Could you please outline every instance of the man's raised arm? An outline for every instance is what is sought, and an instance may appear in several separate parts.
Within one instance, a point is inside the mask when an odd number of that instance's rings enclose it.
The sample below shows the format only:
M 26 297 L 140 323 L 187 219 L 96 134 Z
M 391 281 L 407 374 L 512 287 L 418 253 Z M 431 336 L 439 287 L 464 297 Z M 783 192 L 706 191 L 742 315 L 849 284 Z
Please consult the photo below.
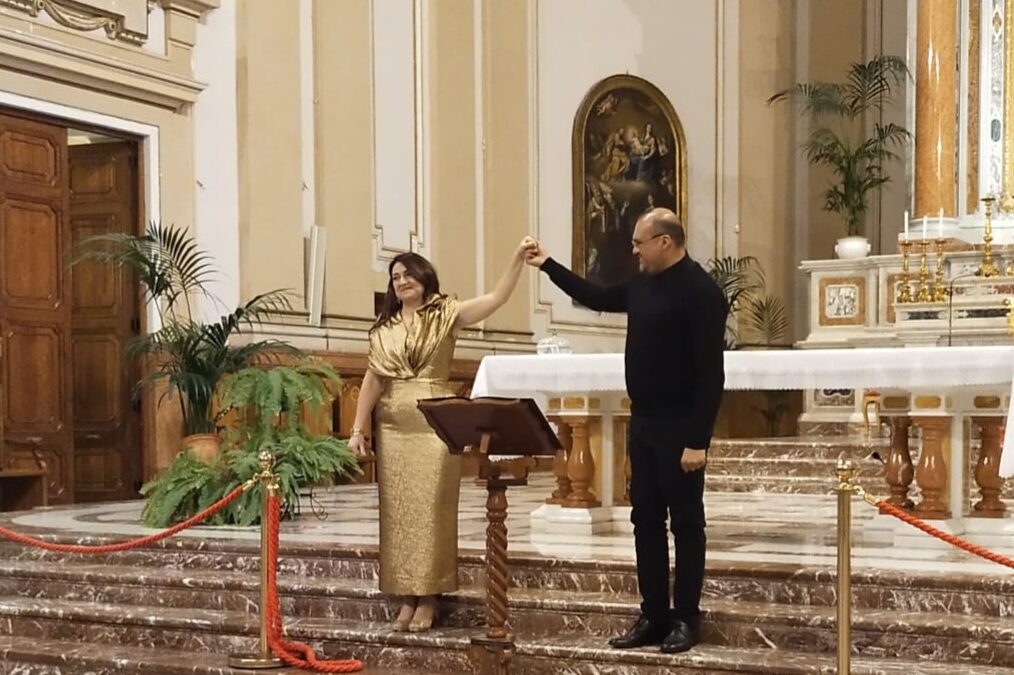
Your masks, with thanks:
M 627 285 L 602 286 L 584 279 L 565 267 L 549 256 L 540 242 L 537 250 L 530 253 L 525 260 L 529 264 L 544 271 L 554 283 L 570 297 L 591 310 L 602 312 L 627 312 Z

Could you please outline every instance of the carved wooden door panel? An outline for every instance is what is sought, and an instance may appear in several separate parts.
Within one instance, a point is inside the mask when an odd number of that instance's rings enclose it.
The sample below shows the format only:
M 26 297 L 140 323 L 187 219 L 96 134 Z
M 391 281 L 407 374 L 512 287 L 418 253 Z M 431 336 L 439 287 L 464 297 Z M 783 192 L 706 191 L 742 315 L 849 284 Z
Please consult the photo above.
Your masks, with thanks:
M 70 287 L 67 261 L 70 238 L 67 197 L 67 134 L 65 128 L 0 114 L 0 342 L 0 385 L 3 389 L 4 465 L 34 469 L 43 460 L 48 468 L 50 503 L 65 503 L 73 500 L 73 429 L 71 405 L 73 386 L 70 364 Z
M 140 329 L 136 285 L 129 271 L 114 265 L 89 261 L 77 264 L 72 271 L 72 347 L 75 484 L 75 501 L 84 502 L 134 498 L 141 464 L 140 407 L 134 404 L 133 390 L 138 378 L 137 371 L 125 353 L 127 343 Z M 137 178 L 135 144 L 124 141 L 74 146 L 69 148 L 70 228 L 74 243 L 99 234 L 132 233 L 138 231 Z

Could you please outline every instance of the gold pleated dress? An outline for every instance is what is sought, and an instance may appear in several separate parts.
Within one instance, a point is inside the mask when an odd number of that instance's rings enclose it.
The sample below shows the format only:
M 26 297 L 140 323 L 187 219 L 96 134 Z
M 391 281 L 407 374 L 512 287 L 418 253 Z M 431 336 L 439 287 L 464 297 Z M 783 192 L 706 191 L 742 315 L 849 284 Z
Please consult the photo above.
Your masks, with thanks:
M 447 447 L 435 434 L 417 407 L 417 400 L 452 395 L 449 377 L 456 340 L 454 325 L 458 312 L 458 301 L 445 296 L 434 296 L 420 307 L 410 328 L 398 317 L 372 331 L 370 338 L 369 368 L 388 381 L 375 410 L 377 426 L 374 444 L 377 459 L 380 517 L 380 590 L 387 594 L 425 596 L 457 590 L 457 527 L 461 458 L 450 454 Z

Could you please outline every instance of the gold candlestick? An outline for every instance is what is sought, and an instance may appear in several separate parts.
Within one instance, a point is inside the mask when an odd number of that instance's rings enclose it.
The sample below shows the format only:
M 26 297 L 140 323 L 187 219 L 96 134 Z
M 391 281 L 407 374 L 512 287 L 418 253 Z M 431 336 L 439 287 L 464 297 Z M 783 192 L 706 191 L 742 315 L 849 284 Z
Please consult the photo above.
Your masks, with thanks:
M 986 211 L 985 218 L 984 245 L 984 255 L 982 264 L 976 272 L 976 276 L 987 277 L 999 276 L 1000 272 L 992 259 L 992 249 L 991 216 L 992 205 L 995 200 L 993 197 L 986 197 L 981 200 L 984 202 Z
M 916 302 L 930 302 L 932 297 L 930 293 L 928 280 L 929 276 L 927 261 L 927 255 L 929 242 L 926 238 L 919 241 L 920 251 L 920 264 L 918 290 L 916 297 Z
M 943 246 L 947 239 L 941 238 L 935 239 L 936 251 L 936 259 L 935 280 L 932 295 L 934 302 L 943 302 L 946 298 L 946 288 L 943 282 L 944 275 L 943 266 Z
M 897 301 L 899 304 L 912 302 L 911 288 L 909 282 L 909 267 L 910 259 L 909 259 L 912 242 L 905 239 L 900 244 L 902 255 L 902 270 L 900 276 L 900 286 Z

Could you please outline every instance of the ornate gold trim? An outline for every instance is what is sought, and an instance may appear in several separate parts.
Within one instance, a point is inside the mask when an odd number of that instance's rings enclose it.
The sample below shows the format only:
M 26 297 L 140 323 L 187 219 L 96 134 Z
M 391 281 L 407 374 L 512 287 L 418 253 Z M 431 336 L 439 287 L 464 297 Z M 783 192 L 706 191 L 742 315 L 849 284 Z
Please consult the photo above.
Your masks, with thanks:
M 914 407 L 918 409 L 935 409 L 940 408 L 943 402 L 940 396 L 932 395 L 921 395 L 914 398 Z
M 892 396 L 887 396 L 882 399 L 882 407 L 886 409 L 897 410 L 906 410 L 909 406 L 909 398 L 906 396 L 899 396 L 896 395 Z
M 658 104 L 667 121 L 674 130 L 675 140 L 680 155 L 678 168 L 679 194 L 677 200 L 677 214 L 683 225 L 689 243 L 688 198 L 687 141 L 681 121 L 667 96 L 657 86 L 642 78 L 630 75 L 613 75 L 600 81 L 590 89 L 583 99 L 575 116 L 572 131 L 572 270 L 583 277 L 586 272 L 584 250 L 585 237 L 583 213 L 585 188 L 584 181 L 585 154 L 584 149 L 584 134 L 593 104 L 603 93 L 620 88 L 632 89 L 644 95 Z
M 1001 400 L 999 396 L 974 396 L 973 403 L 974 407 L 978 409 L 994 409 L 999 408 L 1001 404 Z
M 567 397 L 563 398 L 563 408 L 567 410 L 575 410 L 584 409 L 586 406 L 586 401 L 584 397 L 576 396 L 572 397 Z

